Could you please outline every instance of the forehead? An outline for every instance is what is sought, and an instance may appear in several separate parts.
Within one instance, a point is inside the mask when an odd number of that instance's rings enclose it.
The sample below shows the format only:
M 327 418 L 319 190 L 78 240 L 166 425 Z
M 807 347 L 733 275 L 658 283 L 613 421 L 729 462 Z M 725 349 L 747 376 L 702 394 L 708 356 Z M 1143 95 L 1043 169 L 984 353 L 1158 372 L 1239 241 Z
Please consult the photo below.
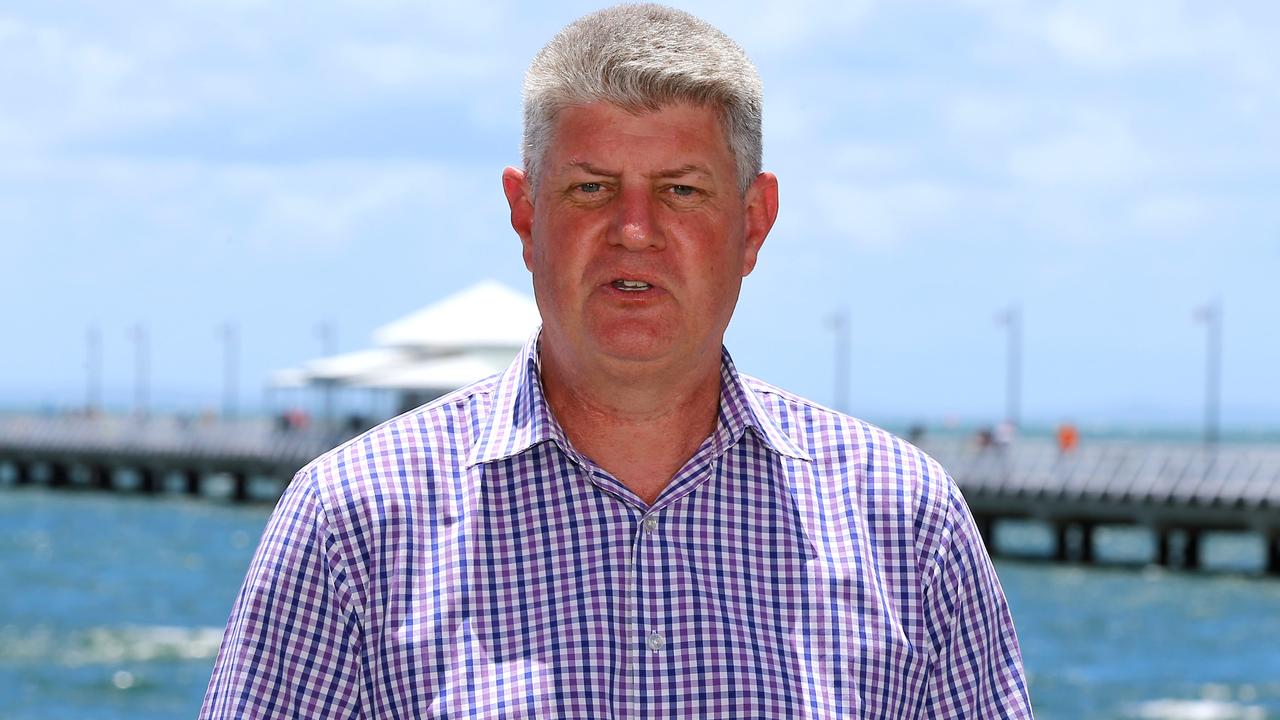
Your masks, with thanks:
M 597 166 L 617 167 L 619 171 L 673 165 L 700 165 L 715 173 L 733 170 L 732 155 L 728 146 L 720 114 L 710 107 L 685 103 L 665 105 L 657 110 L 634 111 L 605 102 L 565 107 L 557 113 L 547 154 L 544 159 L 547 171 L 556 173 L 585 164 Z

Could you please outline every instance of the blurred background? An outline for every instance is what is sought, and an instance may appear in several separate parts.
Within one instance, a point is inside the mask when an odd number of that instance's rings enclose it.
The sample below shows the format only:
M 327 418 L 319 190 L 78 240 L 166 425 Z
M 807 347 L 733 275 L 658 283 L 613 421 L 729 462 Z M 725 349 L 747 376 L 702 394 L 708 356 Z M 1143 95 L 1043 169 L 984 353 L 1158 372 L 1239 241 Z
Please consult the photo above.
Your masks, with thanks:
M 744 45 L 765 79 L 765 165 L 781 177 L 782 209 L 725 340 L 741 370 L 941 449 L 961 463 L 978 444 L 1050 449 L 1070 426 L 1080 447 L 1238 446 L 1263 459 L 1279 444 L 1280 272 L 1280 7 L 1270 2 L 862 2 L 682 3 Z M 532 294 L 499 185 L 502 166 L 519 164 L 520 84 L 527 62 L 552 33 L 598 4 L 339 2 L 19 3 L 0 7 L 0 449 L 34 443 L 64 418 L 110 424 L 118 440 L 144 415 L 169 438 L 204 427 L 208 436 L 259 434 L 306 425 L 308 443 L 275 452 L 278 466 L 433 393 L 435 386 L 332 388 L 315 361 L 386 346 L 387 325 L 490 281 L 527 299 Z M 17 465 L 0 468 L 0 718 L 181 717 L 196 713 L 230 605 L 271 507 L 200 496 L 66 493 L 25 486 Z M 1171 570 L 1156 561 L 1160 538 L 1133 528 L 1103 528 L 1092 541 L 1114 564 L 1052 563 L 1055 526 L 1011 521 L 997 533 L 1010 554 L 996 561 L 1020 631 L 1038 718 L 1280 718 L 1280 582 L 1266 572 L 1267 534 L 1207 536 L 1201 571 Z M 1244 521 L 1267 531 L 1280 523 L 1273 505 Z M 413 352 L 451 358 L 460 348 L 444 341 Z M 231 489 L 217 497 L 237 496 L 235 472 L 204 467 Z M 241 493 L 269 501 L 279 487 L 260 482 Z M 62 471 L 48 458 L 33 472 L 49 484 Z M 121 484 L 134 489 L 165 481 L 136 474 Z M 479 342 L 490 360 L 506 341 Z

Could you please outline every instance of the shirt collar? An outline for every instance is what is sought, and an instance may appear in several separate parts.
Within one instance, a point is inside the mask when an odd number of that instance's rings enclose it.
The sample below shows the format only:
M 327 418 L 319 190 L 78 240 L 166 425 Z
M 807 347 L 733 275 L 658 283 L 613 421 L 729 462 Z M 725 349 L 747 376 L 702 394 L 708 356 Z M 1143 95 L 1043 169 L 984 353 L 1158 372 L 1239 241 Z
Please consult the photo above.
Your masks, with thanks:
M 492 410 L 467 459 L 468 466 L 511 457 L 543 442 L 553 441 L 575 462 L 583 464 L 584 460 L 569 442 L 546 401 L 540 379 L 540 328 L 532 336 L 515 359 L 499 378 L 494 392 Z M 727 350 L 722 348 L 720 417 L 715 432 L 716 454 L 723 452 L 740 440 L 748 428 L 752 429 L 766 447 L 778 454 L 807 461 L 812 459 L 765 411 L 759 399 L 738 373 Z
M 767 448 L 778 454 L 810 462 L 813 458 L 793 440 L 764 408 L 758 395 L 745 381 L 744 376 L 740 375 L 727 349 L 722 347 L 720 420 L 717 431 L 725 430 L 730 443 L 738 441 L 747 428 L 752 429 Z

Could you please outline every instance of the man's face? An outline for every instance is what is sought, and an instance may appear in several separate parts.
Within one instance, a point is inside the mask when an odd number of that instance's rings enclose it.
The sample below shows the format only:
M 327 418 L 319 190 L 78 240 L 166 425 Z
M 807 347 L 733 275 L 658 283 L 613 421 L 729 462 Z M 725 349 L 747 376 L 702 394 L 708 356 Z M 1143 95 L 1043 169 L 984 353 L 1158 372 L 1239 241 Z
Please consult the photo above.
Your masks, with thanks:
M 566 108 L 558 115 L 552 140 L 541 160 L 535 193 L 518 170 L 508 169 L 503 181 L 544 322 L 544 342 L 578 360 L 642 362 L 689 359 L 718 350 L 738 296 L 742 278 L 750 272 L 777 211 L 776 177 L 762 173 L 744 196 L 738 189 L 735 165 L 718 116 L 709 108 L 678 104 L 637 116 L 605 102 Z

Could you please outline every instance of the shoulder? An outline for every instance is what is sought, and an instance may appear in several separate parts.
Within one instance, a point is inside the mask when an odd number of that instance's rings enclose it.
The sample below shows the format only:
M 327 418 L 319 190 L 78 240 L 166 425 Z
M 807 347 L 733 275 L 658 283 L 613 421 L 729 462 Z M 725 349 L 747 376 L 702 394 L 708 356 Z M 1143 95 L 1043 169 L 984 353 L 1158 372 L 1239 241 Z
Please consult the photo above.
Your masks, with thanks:
M 922 560 L 936 550 L 953 518 L 957 504 L 964 506 L 958 490 L 945 469 L 924 451 L 876 425 L 829 408 L 750 376 L 742 376 L 746 390 L 752 394 L 765 417 L 760 420 L 771 423 L 811 456 L 809 481 L 820 496 L 841 502 L 843 511 L 860 516 L 869 526 L 881 528 L 894 527 L 911 533 Z
M 371 498 L 386 498 L 413 493 L 424 484 L 442 476 L 456 476 L 464 468 L 468 454 L 483 431 L 491 413 L 499 376 L 493 376 L 450 393 L 381 424 L 323 454 L 300 470 L 294 482 L 302 481 L 312 485 L 322 505 L 331 509 L 344 507 Z
M 843 466 L 867 476 L 867 480 L 892 480 L 899 484 L 909 481 L 934 486 L 947 479 L 946 473 L 939 463 L 920 449 L 876 425 L 834 410 L 750 376 L 743 375 L 744 385 L 755 398 L 766 416 L 762 421 L 770 421 L 796 444 L 810 454 L 818 465 Z

